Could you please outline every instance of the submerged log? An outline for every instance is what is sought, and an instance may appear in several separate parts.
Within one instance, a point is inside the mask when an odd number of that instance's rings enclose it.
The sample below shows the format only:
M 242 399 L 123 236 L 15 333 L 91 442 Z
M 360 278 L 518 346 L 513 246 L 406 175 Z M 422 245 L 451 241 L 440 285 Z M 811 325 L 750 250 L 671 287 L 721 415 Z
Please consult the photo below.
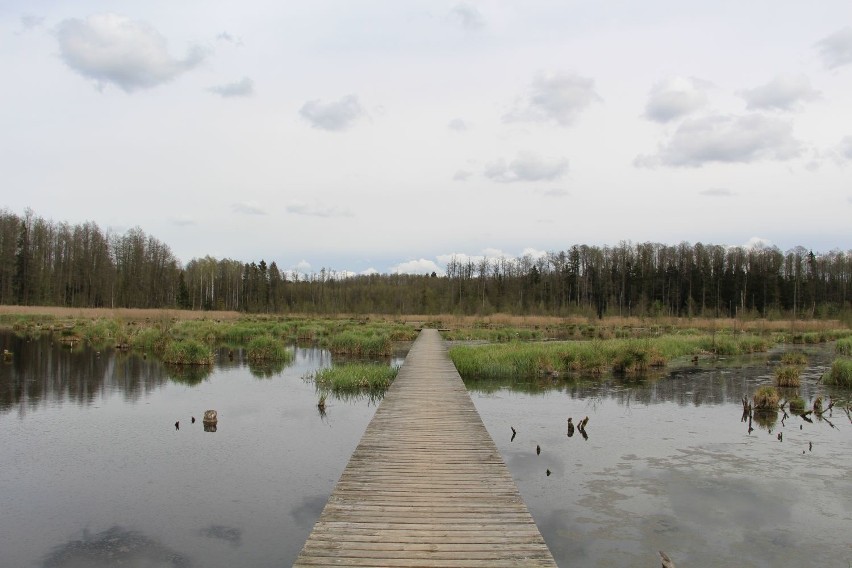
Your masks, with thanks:
M 663 551 L 659 551 L 660 557 L 661 555 L 662 564 L 662 568 L 676 568 L 674 563 L 673 562 Z
M 214 426 L 218 421 L 217 410 L 206 410 L 204 413 L 203 421 L 205 425 L 209 424 Z

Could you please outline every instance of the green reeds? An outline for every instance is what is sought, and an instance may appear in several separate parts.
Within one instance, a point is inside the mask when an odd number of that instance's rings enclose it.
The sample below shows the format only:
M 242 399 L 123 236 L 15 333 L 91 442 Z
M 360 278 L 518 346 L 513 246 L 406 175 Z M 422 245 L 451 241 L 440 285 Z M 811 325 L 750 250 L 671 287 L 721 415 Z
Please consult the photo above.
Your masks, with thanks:
M 340 353 L 361 356 L 384 356 L 392 354 L 392 344 L 389 335 L 372 333 L 369 331 L 362 332 L 354 331 L 346 331 L 332 335 L 328 341 L 328 349 L 334 353 Z
M 283 342 L 268 335 L 262 335 L 253 338 L 248 343 L 246 352 L 246 356 L 249 361 L 256 362 L 268 361 L 285 362 L 292 360 L 292 352 L 285 346 Z
M 808 363 L 808 359 L 806 354 L 801 352 L 790 352 L 783 354 L 780 360 L 782 365 L 795 366 L 804 366 Z
M 825 384 L 848 387 L 852 387 L 852 359 L 844 358 L 839 358 L 834 361 L 830 370 L 825 376 L 823 380 Z
M 791 412 L 796 413 L 800 413 L 804 412 L 805 405 L 805 401 L 800 397 L 796 396 L 789 400 L 789 407 Z
M 505 344 L 470 346 L 456 346 L 450 349 L 450 357 L 463 378 L 484 377 L 504 378 L 567 371 L 590 375 L 599 375 L 608 371 L 622 372 L 626 374 L 639 374 L 653 367 L 662 367 L 675 358 L 701 352 L 698 339 L 691 337 L 666 336 L 660 338 L 603 340 L 533 343 L 512 342 Z
M 162 359 L 165 363 L 180 365 L 211 365 L 214 361 L 214 355 L 211 349 L 205 344 L 199 341 L 192 339 L 187 339 L 183 340 L 174 340 L 167 343 L 165 347 Z
M 835 350 L 837 354 L 848 356 L 852 356 L 852 337 L 846 337 L 848 338 L 839 339 L 835 346 Z
M 399 368 L 379 364 L 357 363 L 352 363 L 319 370 L 310 377 L 314 380 L 318 388 L 324 390 L 329 390 L 335 393 L 372 392 L 382 392 L 388 388 L 398 373 Z
M 800 379 L 801 367 L 796 365 L 783 365 L 775 368 L 775 382 L 777 387 L 798 387 L 800 384 Z

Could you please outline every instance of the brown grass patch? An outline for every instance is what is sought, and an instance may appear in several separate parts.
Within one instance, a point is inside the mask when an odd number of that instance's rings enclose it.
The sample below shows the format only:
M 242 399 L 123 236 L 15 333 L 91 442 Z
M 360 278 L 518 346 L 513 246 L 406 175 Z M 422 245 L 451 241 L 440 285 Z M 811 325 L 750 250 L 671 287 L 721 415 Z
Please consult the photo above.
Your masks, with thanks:
M 108 318 L 126 320 L 163 319 L 192 320 L 204 319 L 237 320 L 242 316 L 239 312 L 231 311 L 203 311 L 152 309 L 124 308 L 113 309 L 109 308 L 77 308 L 42 306 L 20 306 L 0 305 L 0 315 L 45 316 L 67 319 L 73 318 L 90 319 Z

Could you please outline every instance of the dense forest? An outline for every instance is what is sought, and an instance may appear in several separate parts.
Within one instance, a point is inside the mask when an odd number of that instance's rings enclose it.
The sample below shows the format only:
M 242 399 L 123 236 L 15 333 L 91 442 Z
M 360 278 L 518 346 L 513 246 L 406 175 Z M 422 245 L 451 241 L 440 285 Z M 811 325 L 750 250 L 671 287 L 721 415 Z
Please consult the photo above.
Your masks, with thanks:
M 119 235 L 90 222 L 74 225 L 42 219 L 29 210 L 22 216 L 0 209 L 0 304 L 47 305 L 78 307 L 120 307 L 208 309 L 260 312 L 428 314 L 445 313 L 488 314 L 497 312 L 519 314 L 652 316 L 657 315 L 689 316 L 834 317 L 852 311 L 852 251 L 819 253 L 800 247 L 784 252 L 774 247 L 734 247 L 698 243 L 673 245 L 623 242 L 615 246 L 574 245 L 541 257 L 485 259 L 478 262 L 459 259 L 450 260 L 443 275 L 380 274 L 349 276 L 325 269 L 310 275 L 294 275 L 262 260 L 250 262 L 205 257 L 182 264 L 165 244 L 137 227 Z

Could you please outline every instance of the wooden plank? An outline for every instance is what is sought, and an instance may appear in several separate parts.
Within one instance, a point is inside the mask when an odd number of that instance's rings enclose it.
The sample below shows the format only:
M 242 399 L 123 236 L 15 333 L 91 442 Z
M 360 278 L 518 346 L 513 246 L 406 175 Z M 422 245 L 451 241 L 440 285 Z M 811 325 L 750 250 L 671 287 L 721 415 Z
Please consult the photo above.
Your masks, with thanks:
M 552 567 L 556 565 L 501 457 L 480 418 L 436 330 L 423 329 L 357 447 L 294 566 L 502 567 L 531 566 Z

